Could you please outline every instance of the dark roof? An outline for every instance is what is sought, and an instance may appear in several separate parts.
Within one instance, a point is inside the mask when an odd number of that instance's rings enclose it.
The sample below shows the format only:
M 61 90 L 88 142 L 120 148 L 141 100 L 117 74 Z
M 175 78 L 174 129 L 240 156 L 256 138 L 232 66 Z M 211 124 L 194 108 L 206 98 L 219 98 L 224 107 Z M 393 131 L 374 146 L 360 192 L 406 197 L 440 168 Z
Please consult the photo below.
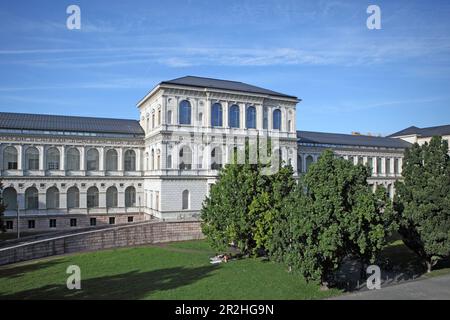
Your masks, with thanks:
M 284 94 L 270 90 L 248 84 L 242 82 L 201 77 L 191 76 L 186 76 L 163 82 L 159 84 L 181 85 L 188 86 L 192 86 L 202 88 L 206 88 L 226 90 L 269 95 L 286 98 L 293 99 L 298 99 L 297 97 L 289 95 Z
M 0 129 L 44 130 L 49 131 L 83 132 L 119 134 L 143 135 L 144 132 L 138 121 L 134 120 L 86 117 L 53 115 L 33 114 L 18 113 L 0 112 Z
M 413 135 L 415 134 L 419 136 L 426 137 L 439 136 L 446 135 L 450 135 L 450 125 L 443 125 L 441 126 L 430 127 L 424 128 L 420 128 L 413 126 L 410 127 L 390 135 L 388 136 L 391 137 L 396 137 L 400 136 Z
M 306 131 L 297 131 L 298 142 L 303 143 L 323 144 L 336 145 L 361 146 L 370 147 L 400 148 L 406 148 L 411 146 L 411 144 L 407 142 L 400 139 L 383 137 L 368 136 L 358 135 L 342 134 L 332 133 L 314 132 Z

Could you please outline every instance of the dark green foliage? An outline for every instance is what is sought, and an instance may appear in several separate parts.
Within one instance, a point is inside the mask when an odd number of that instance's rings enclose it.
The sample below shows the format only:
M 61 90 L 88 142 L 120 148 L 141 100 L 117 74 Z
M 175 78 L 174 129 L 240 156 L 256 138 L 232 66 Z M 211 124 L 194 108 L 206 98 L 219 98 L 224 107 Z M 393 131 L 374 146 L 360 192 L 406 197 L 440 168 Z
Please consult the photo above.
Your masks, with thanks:
M 381 190 L 374 195 L 367 184 L 368 169 L 361 165 L 355 166 L 348 161 L 335 157 L 331 151 L 325 151 L 317 163 L 312 165 L 297 189 L 286 200 L 279 219 L 275 224 L 272 240 L 268 247 L 272 257 L 279 261 L 283 261 L 292 269 L 301 273 L 306 279 L 311 280 L 326 282 L 331 274 L 336 271 L 345 257 L 350 254 L 358 256 L 364 263 L 374 261 L 377 255 L 384 246 L 386 238 L 395 227 L 392 221 L 392 207 L 386 193 Z
M 395 208 L 399 216 L 400 232 L 406 245 L 417 254 L 426 266 L 428 271 L 440 260 L 450 255 L 450 164 L 447 142 L 439 137 L 433 137 L 430 143 L 422 146 L 416 144 L 410 149 L 405 152 L 403 171 L 404 180 L 396 183 Z
M 283 198 L 290 193 L 295 183 L 293 176 L 293 169 L 289 166 L 280 168 L 275 174 L 267 175 L 268 162 L 260 158 L 259 151 L 256 156 L 257 164 L 248 164 L 249 160 L 244 164 L 229 163 L 219 174 L 218 180 L 211 188 L 209 196 L 204 201 L 201 212 L 202 224 L 202 230 L 213 247 L 219 251 L 225 251 L 231 243 L 238 247 L 242 253 L 247 254 L 265 253 L 268 240 L 271 236 L 274 221 L 279 214 L 282 204 Z M 249 146 L 247 142 L 245 151 L 247 161 L 249 156 Z M 271 145 L 270 139 L 267 144 L 269 150 Z M 254 150 L 261 151 L 258 147 Z M 257 144 L 261 143 L 258 138 Z

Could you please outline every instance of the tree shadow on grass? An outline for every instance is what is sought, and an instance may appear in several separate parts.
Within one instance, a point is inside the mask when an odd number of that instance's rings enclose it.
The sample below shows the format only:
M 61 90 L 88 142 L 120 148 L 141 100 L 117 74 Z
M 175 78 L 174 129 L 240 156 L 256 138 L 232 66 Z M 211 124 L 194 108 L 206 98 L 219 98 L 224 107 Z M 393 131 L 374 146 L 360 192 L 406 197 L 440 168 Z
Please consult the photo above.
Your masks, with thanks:
M 11 265 L 1 266 L 0 269 L 0 279 L 11 279 L 21 277 L 27 273 L 35 271 L 39 269 L 45 269 L 66 262 L 66 259 L 57 259 L 55 260 L 35 262 L 27 262 L 26 264 L 20 265 L 15 264 Z
M 132 271 L 127 273 L 102 277 L 81 280 L 81 290 L 68 290 L 65 283 L 48 285 L 38 288 L 23 291 L 9 295 L 5 295 L 0 294 L 0 300 L 17 299 L 17 300 L 32 299 L 127 299 L 131 300 L 144 298 L 155 292 L 174 289 L 194 283 L 199 280 L 210 276 L 213 271 L 217 269 L 217 266 L 204 266 L 192 268 L 177 267 L 144 272 Z

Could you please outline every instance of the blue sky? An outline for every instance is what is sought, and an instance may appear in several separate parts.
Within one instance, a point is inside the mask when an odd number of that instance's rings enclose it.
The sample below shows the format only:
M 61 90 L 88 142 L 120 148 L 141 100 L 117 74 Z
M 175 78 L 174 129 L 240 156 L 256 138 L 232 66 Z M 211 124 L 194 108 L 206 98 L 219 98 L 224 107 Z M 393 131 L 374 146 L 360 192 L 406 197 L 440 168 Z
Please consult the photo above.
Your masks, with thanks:
M 253 1 L 177 0 L 155 1 L 47 1 L 4 0 L 0 2 L 0 110 L 5 111 L 127 118 L 139 118 L 135 103 L 160 81 L 187 75 L 194 75 L 241 81 L 297 96 L 303 100 L 298 106 L 297 129 L 347 133 L 354 131 L 388 134 L 412 125 L 427 126 L 450 124 L 450 1 L 377 0 L 285 1 Z M 66 25 L 66 8 L 73 3 L 81 7 L 81 30 L 67 30 Z M 367 8 L 371 3 L 381 7 L 382 30 L 368 30 L 366 26 Z

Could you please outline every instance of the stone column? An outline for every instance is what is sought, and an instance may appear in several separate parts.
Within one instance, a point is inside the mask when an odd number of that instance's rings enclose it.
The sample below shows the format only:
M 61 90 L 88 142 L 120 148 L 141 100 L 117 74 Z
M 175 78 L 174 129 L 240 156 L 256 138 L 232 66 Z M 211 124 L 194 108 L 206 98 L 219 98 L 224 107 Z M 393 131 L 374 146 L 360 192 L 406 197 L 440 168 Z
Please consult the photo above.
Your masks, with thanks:
M 100 147 L 98 148 L 99 156 L 99 171 L 104 171 L 105 169 L 105 149 L 104 147 Z
M 209 97 L 209 95 L 207 92 L 207 97 L 205 105 L 205 110 L 204 114 L 205 120 L 206 125 L 204 126 L 207 128 L 211 127 L 211 101 Z
M 87 191 L 84 187 L 83 189 L 79 188 L 79 205 L 80 209 L 86 209 L 87 207 Z
M 83 146 L 81 147 L 78 148 L 78 149 L 80 153 L 80 169 L 81 171 L 85 171 L 86 169 L 85 152 L 85 147 Z
M 124 208 L 125 206 L 125 193 L 124 188 L 121 188 L 120 191 L 118 187 L 118 208 Z
M 65 170 L 66 167 L 65 162 L 65 147 L 64 145 L 59 148 L 60 152 L 60 166 L 59 170 Z
M 41 171 L 45 170 L 44 166 L 45 162 L 44 157 L 45 159 L 44 147 L 42 146 L 37 146 L 37 147 L 39 154 L 39 170 Z
M 142 153 L 141 149 L 137 149 L 135 150 L 136 156 L 136 171 L 140 171 L 142 170 L 141 165 L 141 161 Z
M 395 164 L 395 158 L 391 158 L 390 163 L 390 171 L 392 176 L 395 176 L 395 172 L 394 168 Z
M 175 97 L 175 101 L 176 103 L 175 107 L 173 111 L 173 115 L 172 124 L 178 125 L 179 123 L 179 118 L 178 114 L 180 101 L 180 97 Z
M 381 163 L 381 174 L 385 175 L 386 173 L 386 159 L 387 158 L 383 157 Z
M 46 190 L 38 190 L 38 206 L 39 210 L 46 209 Z
M 262 120 L 263 112 L 262 106 L 261 104 L 257 104 L 256 106 L 255 104 L 256 114 L 256 129 L 261 130 L 263 127 L 263 118 Z
M 23 153 L 23 145 L 18 145 L 17 148 L 18 151 L 17 156 L 17 162 L 18 160 L 17 166 L 17 170 L 23 170 L 23 164 L 24 160 Z
M 164 96 L 160 99 L 162 100 L 161 109 L 161 125 L 163 126 L 167 124 L 166 122 L 167 104 L 167 97 Z
M 106 190 L 103 190 L 104 188 L 101 187 L 101 191 L 99 187 L 99 208 L 106 208 Z
M 224 128 L 228 128 L 228 120 L 229 106 L 229 102 L 227 101 L 228 102 L 224 102 L 223 107 L 223 122 L 222 124 Z
M 123 148 L 118 148 L 120 149 L 116 149 L 118 153 L 118 171 L 122 171 L 124 170 L 123 155 Z
M 60 194 L 59 204 L 59 208 L 62 209 L 66 210 L 67 208 L 67 189 L 63 189 L 65 190 L 63 191 L 60 190 L 59 196 Z
M 267 128 L 268 130 L 272 130 L 273 128 L 273 108 L 271 107 L 267 107 L 268 111 L 268 124 Z

